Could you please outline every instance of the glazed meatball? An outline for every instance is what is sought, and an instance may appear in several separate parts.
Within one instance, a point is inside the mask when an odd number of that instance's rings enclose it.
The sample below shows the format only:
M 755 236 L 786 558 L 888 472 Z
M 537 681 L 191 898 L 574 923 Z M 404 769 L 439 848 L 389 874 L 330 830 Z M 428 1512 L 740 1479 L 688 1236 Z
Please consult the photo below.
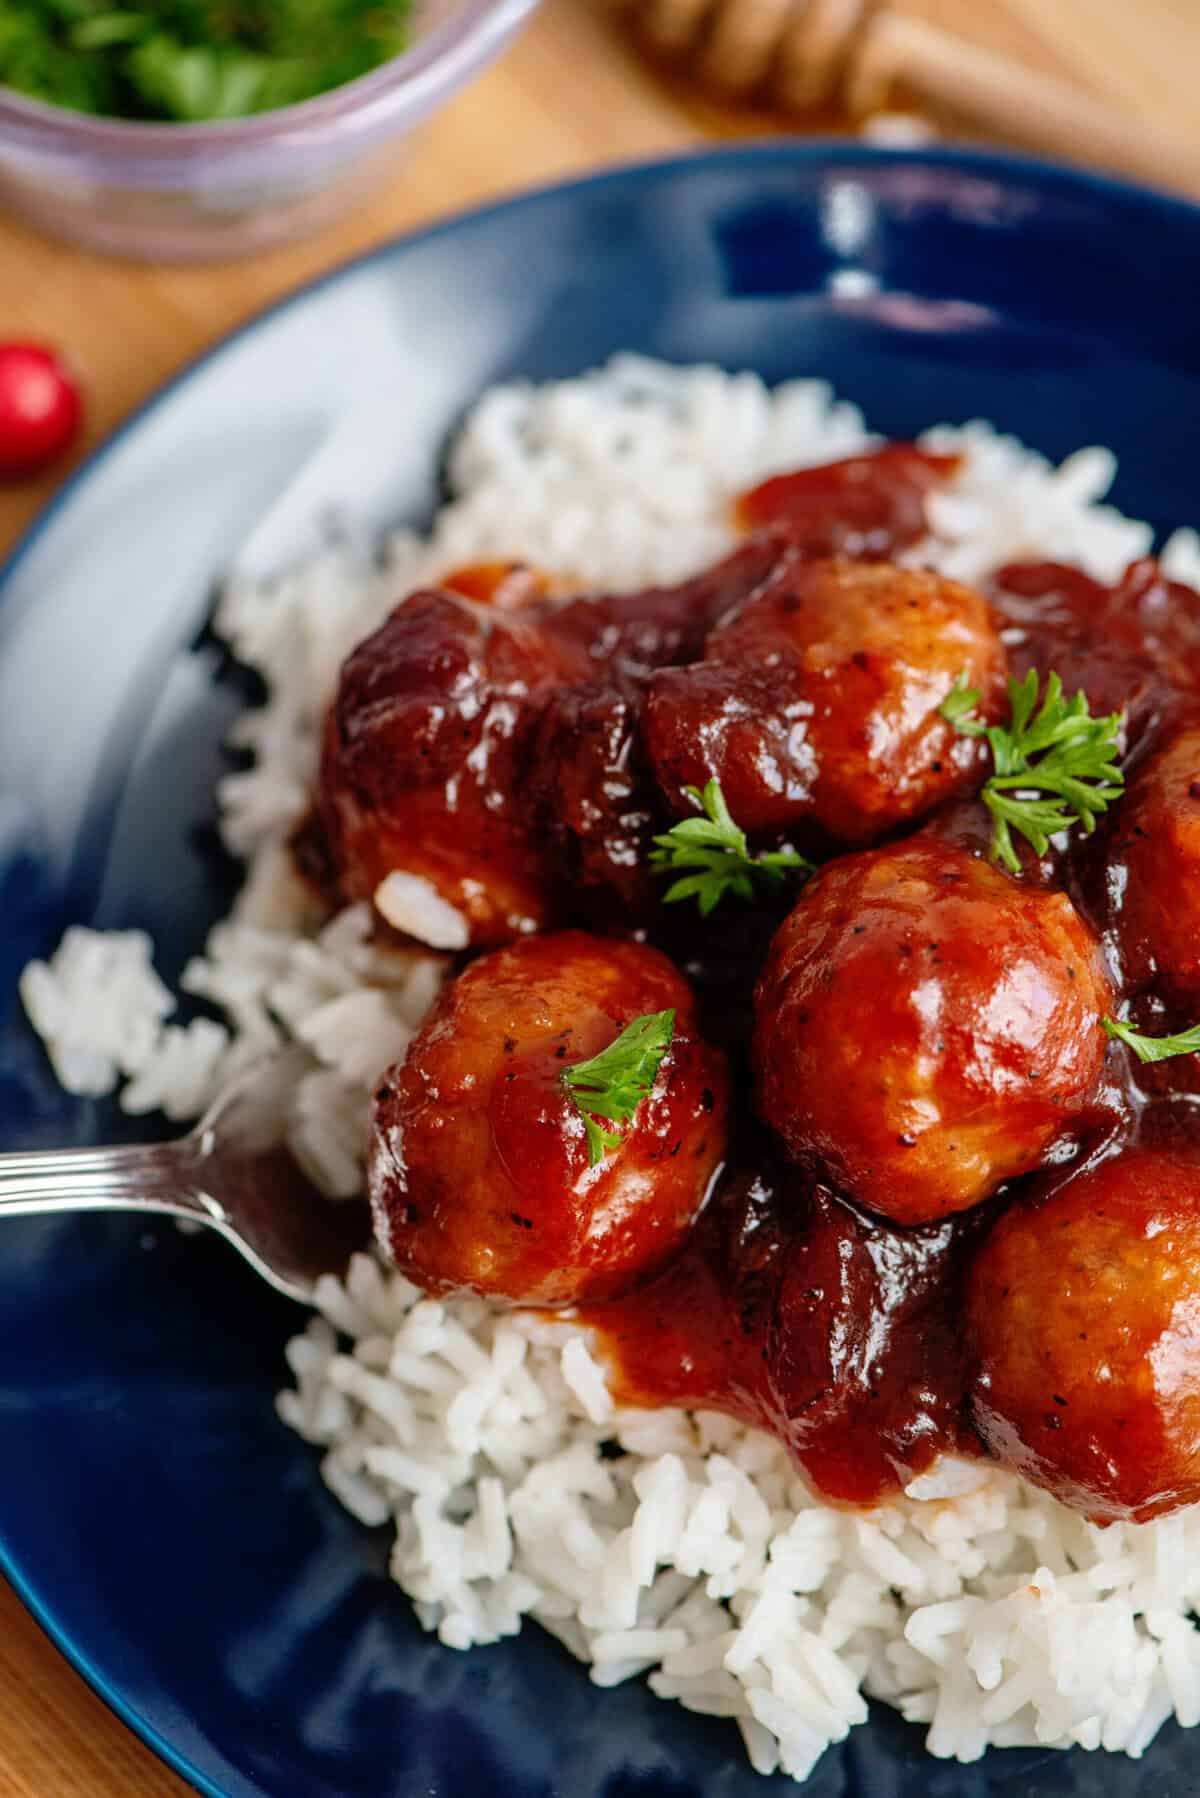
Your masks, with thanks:
M 1005 656 L 983 598 L 967 588 L 933 574 L 879 563 L 807 562 L 796 555 L 710 635 L 702 662 L 656 674 L 648 687 L 645 726 L 647 752 L 666 802 L 682 813 L 687 805 L 682 789 L 717 778 L 734 819 L 749 833 L 783 832 L 808 824 L 842 843 L 861 844 L 918 816 L 980 780 L 986 760 L 978 740 L 959 735 L 938 710 L 961 675 L 981 691 L 987 712 L 999 704 Z
M 575 913 L 587 913 L 591 922 L 653 914 L 661 889 L 649 858 L 658 815 L 653 782 L 642 764 L 639 741 L 640 694 L 635 684 L 614 675 L 607 680 L 565 687 L 551 697 L 532 737 L 526 801 L 541 843 L 570 892 Z
M 1200 1003 L 1200 723 L 1183 728 L 1143 763 L 1130 785 L 1118 811 L 1109 858 L 1107 887 L 1112 899 L 1116 935 L 1128 979 L 1139 985 L 1158 978 L 1177 998 Z
M 759 584 L 784 552 L 768 533 L 689 582 L 635 594 L 555 599 L 551 577 L 517 564 L 473 564 L 446 576 L 450 589 L 414 593 L 346 660 L 326 726 L 314 817 L 298 836 L 297 859 L 325 891 L 344 900 L 372 900 L 388 923 L 439 948 L 489 947 L 578 915 L 577 889 L 607 888 L 612 909 L 638 912 L 657 904 L 646 863 L 655 785 L 640 761 L 641 682 L 652 669 L 699 653 L 712 622 Z
M 707 635 L 723 617 L 759 589 L 792 554 L 785 537 L 778 532 L 764 531 L 700 574 L 675 585 L 615 595 L 587 594 L 544 608 L 546 628 L 563 644 L 589 658 L 594 676 L 602 671 L 636 675 L 696 660 L 703 652 Z
M 1097 943 L 1065 894 L 1024 886 L 958 846 L 929 836 L 835 860 L 813 878 L 773 940 L 757 991 L 754 1048 L 758 1108 L 795 1158 L 816 1160 L 859 1202 L 905 1225 L 932 1220 L 980 1203 L 1002 1181 L 1035 1168 L 1070 1132 L 1097 1089 L 1106 1050 L 1101 1020 L 1113 1000 Z
M 698 1036 L 691 989 L 666 956 L 643 946 L 566 932 L 530 939 L 478 959 L 447 988 L 401 1064 L 388 1073 L 375 1095 L 368 1180 L 379 1243 L 400 1269 L 430 1293 L 466 1289 L 518 1303 L 560 1306 L 618 1291 L 658 1265 L 677 1247 L 700 1209 L 725 1151 L 728 1078 L 724 1058 Z M 591 1167 L 583 1117 L 562 1080 L 564 1070 L 603 1051 L 637 1016 L 674 1008 L 675 1034 L 654 1083 L 616 1146 Z
M 1112 585 L 1103 584 L 1072 565 L 1056 563 L 1014 563 L 998 569 L 989 579 L 989 596 L 1004 625 L 1013 671 L 1020 678 L 1032 667 L 1043 673 L 1057 668 L 1072 689 L 1085 692 L 1093 715 L 1122 712 L 1125 746 L 1136 744 L 1176 691 L 1196 691 L 1197 652 L 1200 647 L 1200 607 L 1193 589 L 1167 578 L 1154 558 L 1140 558 Z
M 494 944 L 547 924 L 553 908 L 540 853 L 518 793 L 526 742 L 545 691 L 579 670 L 581 659 L 546 637 L 534 618 L 485 606 L 445 591 L 414 593 L 347 659 L 326 728 L 316 807 L 338 891 L 345 900 L 373 899 L 388 922 L 442 949 Z
M 592 678 L 559 688 L 548 698 L 531 741 L 527 797 L 537 836 L 571 898 L 572 916 L 593 923 L 654 916 L 663 890 L 650 859 L 653 835 L 669 823 L 642 745 L 645 677 L 655 669 L 698 657 L 711 625 L 762 583 L 789 554 L 779 538 L 766 533 L 689 582 L 628 595 L 582 597 L 545 613 L 546 631 L 591 659 Z
M 1098 1522 L 1147 1519 L 1200 1499 L 1200 1169 L 1194 1153 L 1131 1146 L 1076 1174 L 1042 1201 L 1018 1204 L 1003 1216 L 981 1250 L 968 1289 L 969 1346 L 974 1366 L 971 1403 L 976 1425 L 994 1456 Z
M 811 556 L 886 557 L 917 542 L 927 533 L 926 502 L 928 494 L 946 483 L 960 468 L 960 456 L 926 451 L 911 443 L 896 442 L 838 461 L 772 477 L 740 498 L 738 520 L 752 530 L 770 524 L 786 531 L 791 541 Z

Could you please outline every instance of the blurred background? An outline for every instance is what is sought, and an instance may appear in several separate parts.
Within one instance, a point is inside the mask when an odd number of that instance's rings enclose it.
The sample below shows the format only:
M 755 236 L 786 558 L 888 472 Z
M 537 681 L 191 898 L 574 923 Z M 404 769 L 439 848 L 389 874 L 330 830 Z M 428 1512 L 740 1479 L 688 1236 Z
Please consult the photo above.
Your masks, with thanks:
M 192 0 L 113 6 L 102 0 L 0 0 L 0 557 L 81 457 L 158 384 L 239 321 L 301 282 L 395 234 L 497 196 L 610 164 L 699 149 L 714 140 L 803 132 L 908 144 L 948 138 L 1052 154 L 1200 197 L 1200 125 L 1194 95 L 1200 63 L 1200 3 L 1188 0 L 898 0 L 472 0 L 260 0 L 261 28 L 239 43 L 219 36 L 218 5 Z M 16 1798 L 161 1798 L 186 1789 L 103 1708 L 0 1585 L 0 1795 Z

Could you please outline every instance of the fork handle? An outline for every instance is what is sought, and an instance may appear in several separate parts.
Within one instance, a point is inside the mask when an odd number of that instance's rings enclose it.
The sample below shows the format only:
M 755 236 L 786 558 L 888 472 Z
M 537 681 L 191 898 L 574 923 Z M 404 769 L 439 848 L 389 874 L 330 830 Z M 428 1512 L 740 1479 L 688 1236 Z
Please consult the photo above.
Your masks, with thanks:
M 9 1153 L 0 1157 L 0 1216 L 75 1212 L 85 1210 L 147 1211 L 212 1222 L 214 1214 L 204 1201 L 197 1177 L 202 1151 L 194 1138 L 185 1137 L 180 1141 L 156 1144 Z

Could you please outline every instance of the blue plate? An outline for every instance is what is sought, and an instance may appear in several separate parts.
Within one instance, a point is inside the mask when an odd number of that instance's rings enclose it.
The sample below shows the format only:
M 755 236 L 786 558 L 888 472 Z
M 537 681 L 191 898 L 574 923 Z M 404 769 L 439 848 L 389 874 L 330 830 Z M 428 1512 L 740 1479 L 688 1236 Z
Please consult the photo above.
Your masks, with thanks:
M 514 373 L 541 379 L 576 372 L 620 348 L 755 368 L 770 380 L 819 371 L 889 434 L 983 413 L 1053 456 L 1098 440 L 1120 452 L 1119 505 L 1164 527 L 1199 515 L 1200 209 L 1095 179 L 996 157 L 785 144 L 619 172 L 489 209 L 374 253 L 255 321 L 176 380 L 75 476 L 0 573 L 1 1130 L 4 1147 L 97 1140 L 130 1130 L 109 1108 L 71 1101 L 58 1092 L 14 999 L 17 970 L 73 920 L 151 929 L 170 979 L 229 898 L 235 873 L 214 850 L 210 819 L 222 736 L 243 695 L 203 629 L 215 582 L 254 524 L 337 424 L 394 396 L 387 489 L 393 510 L 419 522 L 430 514 L 444 436 L 483 385 Z M 115 1708 L 202 1791 L 223 1798 L 636 1798 L 738 1798 L 795 1788 L 751 1775 L 732 1726 L 695 1719 L 633 1687 L 602 1693 L 533 1627 L 518 1642 L 460 1657 L 424 1637 L 384 1573 L 386 1540 L 358 1528 L 320 1487 L 313 1454 L 273 1418 L 283 1340 L 299 1321 L 219 1245 L 109 1219 L 5 1225 L 0 1263 L 0 1527 L 4 1568 L 58 1642 Z M 1183 1798 L 1200 1790 L 1200 1743 L 1167 1728 L 1143 1761 L 1005 1752 L 967 1770 L 926 1758 L 918 1731 L 884 1713 L 820 1764 L 810 1798 L 979 1798 L 996 1793 L 1128 1798 Z M 372 518 L 384 492 L 364 469 L 361 509 Z

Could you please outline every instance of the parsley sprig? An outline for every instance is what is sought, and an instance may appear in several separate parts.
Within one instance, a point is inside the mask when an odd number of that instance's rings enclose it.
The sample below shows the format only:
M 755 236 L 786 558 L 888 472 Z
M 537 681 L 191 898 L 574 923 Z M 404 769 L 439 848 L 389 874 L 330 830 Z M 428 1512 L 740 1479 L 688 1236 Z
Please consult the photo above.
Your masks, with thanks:
M 770 885 L 780 882 L 788 869 L 810 874 L 815 866 L 795 851 L 787 850 L 751 855 L 745 833 L 731 818 L 719 782 L 711 778 L 702 791 L 689 785 L 682 791 L 705 815 L 680 821 L 669 831 L 655 837 L 650 861 L 665 871 L 696 870 L 675 881 L 662 896 L 664 904 L 695 898 L 702 915 L 707 917 L 727 892 L 747 901 L 756 897 L 756 881 Z
M 560 1081 L 584 1119 L 590 1168 L 598 1164 L 608 1149 L 621 1145 L 623 1130 L 606 1129 L 597 1118 L 626 1126 L 652 1089 L 674 1034 L 675 1011 L 671 1009 L 634 1018 L 608 1047 L 590 1059 L 564 1068 Z
M 1015 830 L 1029 842 L 1038 856 L 1045 854 L 1050 837 L 1079 823 L 1090 834 L 1098 817 L 1121 792 L 1124 778 L 1114 759 L 1124 717 L 1118 713 L 1093 718 L 1083 691 L 1065 700 L 1060 676 L 1051 671 L 1039 706 L 1039 675 L 1032 668 L 1023 680 L 1008 679 L 1010 723 L 989 726 L 975 715 L 981 694 L 961 677 L 940 708 L 941 715 L 963 735 L 987 738 L 995 766 L 981 793 L 993 820 L 992 857 L 1015 874 L 1022 868 L 1011 834 Z
M 0 83 L 46 102 L 97 115 L 172 122 L 195 122 L 238 118 L 306 100 L 358 77 L 408 48 L 412 0 L 220 0 L 161 0 L 123 5 L 106 0 L 0 0 Z
M 1145 1035 L 1126 1022 L 1107 1016 L 1102 1019 L 1103 1028 L 1110 1039 L 1118 1040 L 1125 1044 L 1143 1064 L 1154 1063 L 1185 1054 L 1200 1052 L 1200 1024 L 1180 1033 L 1156 1037 Z

